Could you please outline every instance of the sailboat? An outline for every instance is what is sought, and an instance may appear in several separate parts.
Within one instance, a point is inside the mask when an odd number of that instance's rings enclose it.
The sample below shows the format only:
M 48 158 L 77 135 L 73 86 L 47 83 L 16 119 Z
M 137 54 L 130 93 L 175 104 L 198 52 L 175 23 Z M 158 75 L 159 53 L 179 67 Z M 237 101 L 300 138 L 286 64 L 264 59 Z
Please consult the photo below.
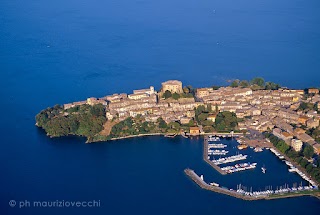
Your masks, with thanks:
M 262 172 L 265 173 L 266 173 L 266 168 L 265 167 L 261 167 Z

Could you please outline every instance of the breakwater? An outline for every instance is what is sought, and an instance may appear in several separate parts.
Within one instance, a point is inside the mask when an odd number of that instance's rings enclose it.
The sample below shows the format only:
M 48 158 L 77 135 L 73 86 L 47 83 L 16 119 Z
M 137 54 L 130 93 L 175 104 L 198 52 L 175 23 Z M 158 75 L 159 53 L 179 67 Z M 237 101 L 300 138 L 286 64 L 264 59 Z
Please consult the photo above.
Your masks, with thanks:
M 290 192 L 276 193 L 275 194 L 271 192 L 265 192 L 257 195 L 253 194 L 256 192 L 251 192 L 250 195 L 245 194 L 248 192 L 239 192 L 239 190 L 235 190 L 226 188 L 225 187 L 221 187 L 215 183 L 216 185 L 210 185 L 204 181 L 203 177 L 198 176 L 192 169 L 185 169 L 184 171 L 187 176 L 203 189 L 222 194 L 249 201 L 258 200 L 270 200 L 283 198 L 287 198 L 303 196 L 311 196 L 319 198 L 319 190 L 315 189 L 306 190 Z
M 257 197 L 245 196 L 241 194 L 231 190 L 224 188 L 216 186 L 213 186 L 208 184 L 203 180 L 191 169 L 185 169 L 184 171 L 186 175 L 190 177 L 190 179 L 191 179 L 203 189 L 227 195 L 246 200 L 250 200 L 265 199 L 262 197 Z

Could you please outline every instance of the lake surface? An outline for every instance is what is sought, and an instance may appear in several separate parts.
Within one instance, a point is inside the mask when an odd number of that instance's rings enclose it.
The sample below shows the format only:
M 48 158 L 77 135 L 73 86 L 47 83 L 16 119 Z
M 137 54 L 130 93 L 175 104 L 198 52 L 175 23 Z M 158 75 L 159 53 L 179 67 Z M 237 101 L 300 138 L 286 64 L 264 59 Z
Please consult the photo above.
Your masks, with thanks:
M 46 107 L 84 99 L 91 96 L 99 97 L 117 92 L 130 92 L 134 89 L 154 86 L 159 90 L 161 82 L 170 79 L 178 79 L 195 87 L 227 84 L 226 80 L 235 78 L 248 79 L 258 76 L 294 88 L 302 88 L 310 86 L 319 86 L 320 74 L 320 28 L 319 1 L 284 0 L 202 1 L 165 0 L 161 1 L 139 0 L 100 0 L 36 1 L 0 0 L 0 110 L 2 114 L 0 126 L 1 136 L 0 165 L 0 214 L 188 214 L 232 214 L 237 213 L 258 214 L 293 214 L 318 212 L 320 208 L 319 200 L 307 197 L 269 201 L 248 202 L 202 190 L 184 175 L 183 169 L 189 167 L 211 179 L 230 187 L 242 181 L 258 189 L 268 183 L 278 186 L 288 181 L 292 183 L 301 180 L 285 168 L 270 152 L 252 154 L 271 161 L 265 164 L 269 172 L 265 176 L 257 169 L 251 172 L 221 176 L 202 160 L 202 139 L 196 139 L 149 137 L 124 140 L 108 143 L 86 145 L 84 139 L 75 137 L 50 139 L 39 129 L 34 126 L 34 115 Z M 48 201 L 87 201 L 93 199 L 101 201 L 101 208 L 9 208 L 9 200 Z

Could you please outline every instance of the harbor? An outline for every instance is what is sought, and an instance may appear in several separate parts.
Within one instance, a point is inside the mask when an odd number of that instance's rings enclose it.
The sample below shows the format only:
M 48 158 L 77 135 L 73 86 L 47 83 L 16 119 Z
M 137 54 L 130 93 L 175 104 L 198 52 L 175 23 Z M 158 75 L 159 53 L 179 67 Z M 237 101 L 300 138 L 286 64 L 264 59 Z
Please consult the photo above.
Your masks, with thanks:
M 240 172 L 251 172 L 250 175 L 255 175 L 259 173 L 260 177 L 267 181 L 268 175 L 273 173 L 268 172 L 264 163 L 258 165 L 258 163 L 253 161 L 254 157 L 258 157 L 261 153 L 273 157 L 273 162 L 276 162 L 280 169 L 285 169 L 285 166 L 278 162 L 283 162 L 288 166 L 287 170 L 288 174 L 295 173 L 298 175 L 294 176 L 287 176 L 295 180 L 289 180 L 281 185 L 275 185 L 275 183 L 270 183 L 274 185 L 263 186 L 264 189 L 258 187 L 246 186 L 240 183 L 231 185 L 227 183 L 226 186 L 219 182 L 221 180 L 208 182 L 204 179 L 204 175 L 198 175 L 191 169 L 186 169 L 185 172 L 194 182 L 204 189 L 220 193 L 242 199 L 247 200 L 274 199 L 300 196 L 304 195 L 319 196 L 318 184 L 292 163 L 283 155 L 275 149 L 271 147 L 266 147 L 252 146 L 239 149 L 239 145 L 244 145 L 243 143 L 234 139 L 225 139 L 214 136 L 208 136 L 204 138 L 203 151 L 203 160 L 207 163 L 222 175 L 236 175 Z M 251 184 L 253 180 L 244 183 Z M 243 151 L 245 153 L 239 153 L 239 150 Z

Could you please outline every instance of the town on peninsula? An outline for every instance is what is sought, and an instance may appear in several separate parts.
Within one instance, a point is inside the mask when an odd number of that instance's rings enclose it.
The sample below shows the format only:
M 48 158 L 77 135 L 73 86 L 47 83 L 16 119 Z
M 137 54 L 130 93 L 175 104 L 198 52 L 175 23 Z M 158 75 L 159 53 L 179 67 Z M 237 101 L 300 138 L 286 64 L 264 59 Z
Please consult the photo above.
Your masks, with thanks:
M 109 141 L 126 138 L 151 135 L 163 135 L 167 137 L 174 137 L 179 134 L 186 138 L 201 135 L 205 136 L 204 160 L 222 174 L 236 171 L 234 167 L 222 168 L 218 167 L 217 161 L 210 161 L 208 153 L 228 153 L 224 150 L 211 150 L 208 141 L 219 135 L 223 137 L 235 136 L 239 143 L 239 150 L 251 146 L 251 147 L 272 149 L 274 153 L 286 158 L 289 163 L 296 166 L 296 170 L 307 177 L 317 189 L 320 182 L 320 163 L 319 159 L 320 149 L 320 99 L 319 88 L 295 89 L 290 89 L 271 82 L 265 82 L 263 78 L 255 78 L 250 81 L 242 80 L 231 80 L 229 86 L 216 86 L 201 88 L 194 88 L 190 86 L 183 86 L 182 82 L 177 80 L 170 80 L 162 83 L 162 88 L 158 91 L 152 86 L 146 89 L 133 90 L 132 94 L 125 93 L 109 95 L 99 98 L 91 97 L 83 101 L 78 101 L 62 105 L 58 105 L 42 110 L 36 117 L 36 125 L 44 130 L 48 136 L 53 137 L 75 135 L 87 137 L 87 142 Z M 184 172 L 202 188 L 237 197 L 238 193 L 234 194 L 228 190 L 206 184 L 193 170 L 188 169 Z M 261 196 L 251 199 L 240 192 L 239 196 L 244 197 L 248 200 L 261 199 Z M 312 189 L 312 195 L 318 196 L 319 192 Z M 302 191 L 311 195 L 308 191 Z

